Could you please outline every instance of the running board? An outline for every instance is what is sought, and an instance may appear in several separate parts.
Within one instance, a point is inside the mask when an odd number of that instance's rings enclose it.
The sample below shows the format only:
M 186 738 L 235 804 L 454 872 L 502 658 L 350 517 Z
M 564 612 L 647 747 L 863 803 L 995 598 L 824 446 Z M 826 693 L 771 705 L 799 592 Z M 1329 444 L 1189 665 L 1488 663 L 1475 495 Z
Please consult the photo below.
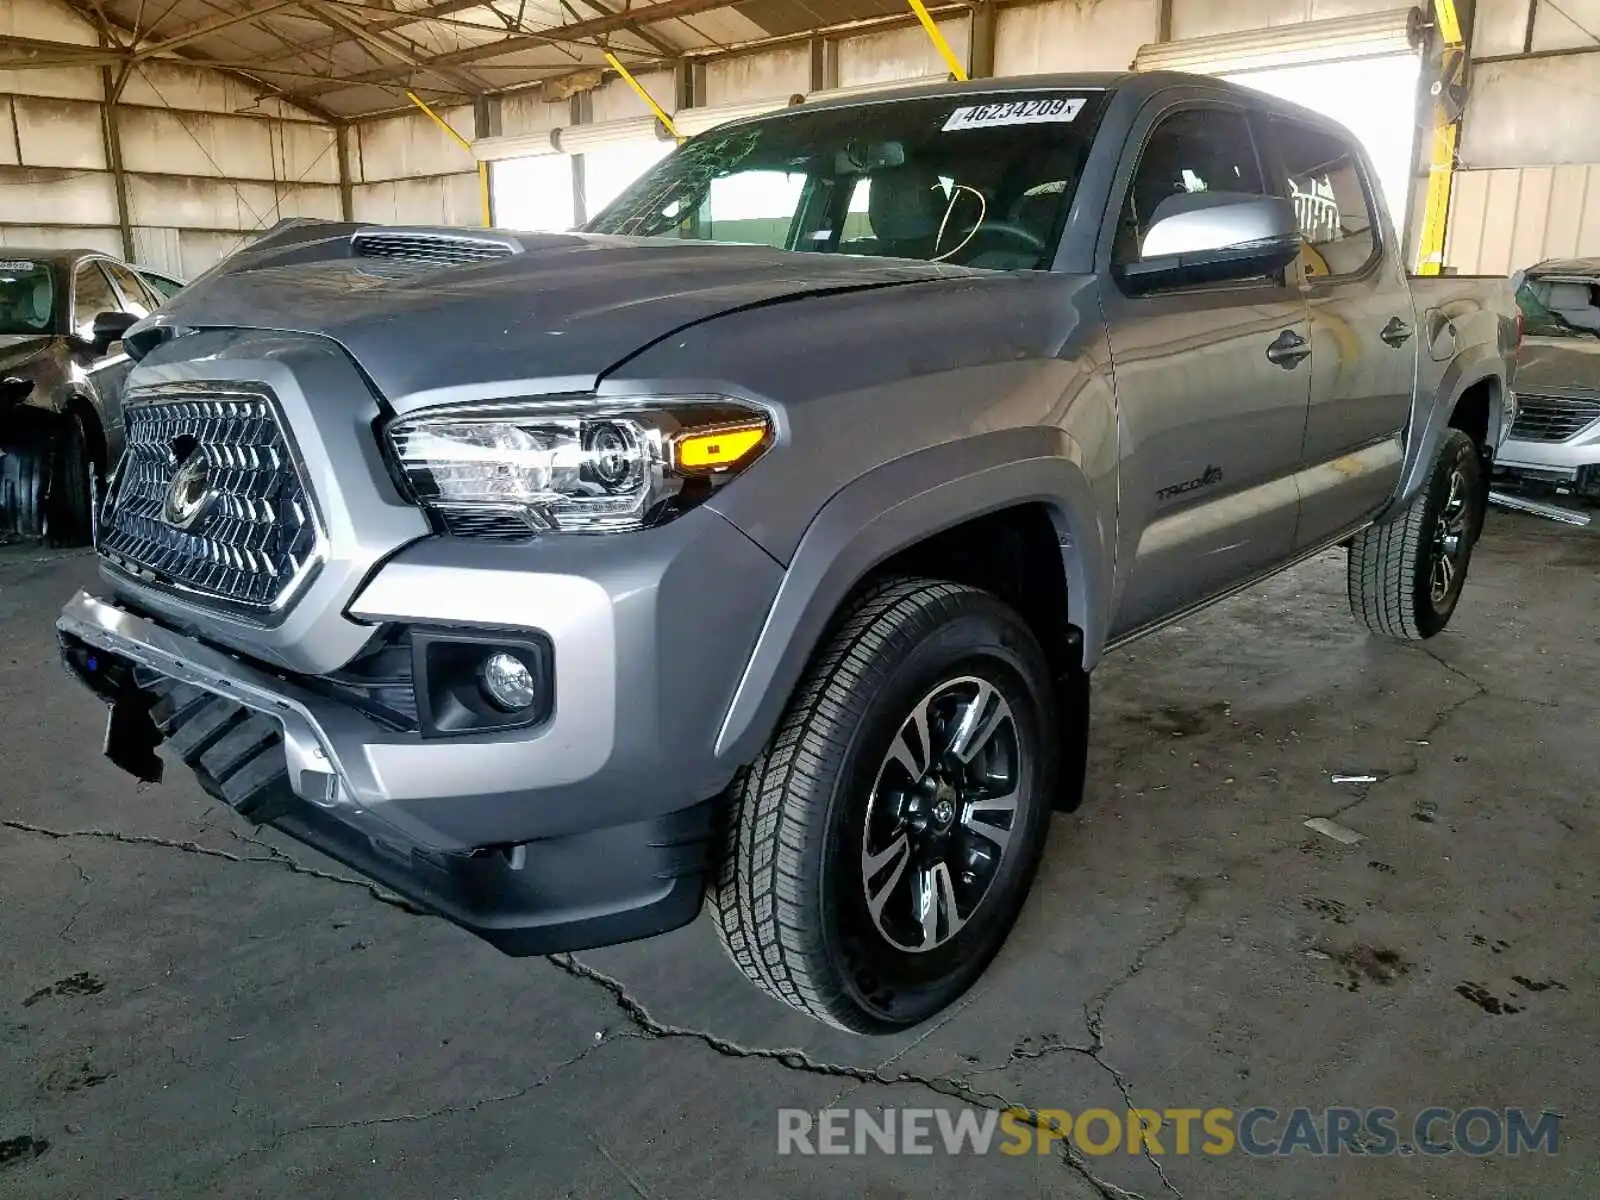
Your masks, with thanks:
M 1498 491 L 1491 490 L 1488 497 L 1491 503 L 1504 508 L 1527 513 L 1572 526 L 1587 527 L 1592 521 L 1588 515 L 1558 506 Z

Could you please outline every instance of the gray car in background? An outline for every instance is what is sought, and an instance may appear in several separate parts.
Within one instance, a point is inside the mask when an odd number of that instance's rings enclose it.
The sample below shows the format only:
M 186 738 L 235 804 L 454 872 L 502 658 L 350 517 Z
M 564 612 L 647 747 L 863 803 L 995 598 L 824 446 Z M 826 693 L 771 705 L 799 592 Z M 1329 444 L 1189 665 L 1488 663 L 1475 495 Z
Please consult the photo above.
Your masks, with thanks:
M 1517 299 L 1524 324 L 1524 337 L 1512 377 L 1520 409 L 1509 438 L 1496 459 L 1496 472 L 1520 483 L 1600 503 L 1600 259 L 1550 260 L 1528 270 L 1517 281 Z
M 93 496 L 121 453 L 123 431 L 120 392 L 132 364 L 119 345 L 123 332 L 182 288 L 175 279 L 151 275 L 96 251 L 0 247 L 0 534 L 42 537 L 64 546 L 89 540 Z
M 1029 890 L 1053 812 L 1082 798 L 1092 671 L 1108 650 L 1333 546 L 1348 545 L 1350 607 L 1372 631 L 1402 640 L 1435 636 L 1454 613 L 1483 516 L 1487 472 L 1511 414 L 1506 378 L 1517 325 L 1506 280 L 1408 280 L 1371 166 L 1347 130 L 1300 108 L 1210 79 L 1146 73 L 982 81 L 792 109 L 714 130 L 678 148 L 580 233 L 559 235 L 297 223 L 246 248 L 131 331 L 126 452 L 100 521 L 101 585 L 69 602 L 58 623 L 67 666 L 110 704 L 107 754 L 138 777 L 160 778 L 162 743 L 217 800 L 323 850 L 512 954 L 548 953 L 654 935 L 692 921 L 707 897 L 729 956 L 766 993 L 843 1029 L 885 1033 L 936 1014 L 974 981 L 1005 939 Z

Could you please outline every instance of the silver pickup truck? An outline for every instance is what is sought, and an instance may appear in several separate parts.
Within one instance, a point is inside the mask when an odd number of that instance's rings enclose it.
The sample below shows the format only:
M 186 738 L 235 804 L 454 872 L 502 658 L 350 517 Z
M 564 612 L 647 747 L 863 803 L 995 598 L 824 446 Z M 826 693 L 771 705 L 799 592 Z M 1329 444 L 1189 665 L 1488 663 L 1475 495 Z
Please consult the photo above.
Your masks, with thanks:
M 1082 794 L 1091 672 L 1109 649 L 1327 548 L 1348 543 L 1350 605 L 1374 632 L 1402 639 L 1438 634 L 1455 609 L 1484 510 L 1486 472 L 1512 411 L 1505 378 L 1517 323 L 1508 287 L 1445 278 L 1414 294 L 1370 166 L 1346 130 L 1300 109 L 1211 79 L 1159 74 L 1058 76 L 952 85 L 814 106 L 725 126 L 684 144 L 581 232 L 555 235 L 298 223 L 237 254 L 129 334 L 128 445 L 100 519 L 101 594 L 78 594 L 58 620 L 65 661 L 110 704 L 107 753 L 136 776 L 159 778 L 161 742 L 219 800 L 314 846 L 515 955 L 588 947 L 662 933 L 710 908 L 732 960 L 763 990 L 818 1018 L 862 1033 L 900 1029 L 937 1013 L 973 982 L 1003 942 L 1029 890 L 1052 814 Z

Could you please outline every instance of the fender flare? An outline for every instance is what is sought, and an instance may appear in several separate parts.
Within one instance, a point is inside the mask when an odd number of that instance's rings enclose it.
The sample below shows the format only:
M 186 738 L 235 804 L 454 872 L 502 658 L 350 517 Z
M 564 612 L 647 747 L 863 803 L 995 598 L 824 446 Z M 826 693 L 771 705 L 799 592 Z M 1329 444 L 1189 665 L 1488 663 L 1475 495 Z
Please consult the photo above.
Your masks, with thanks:
M 913 453 L 869 472 L 834 495 L 808 526 L 788 566 L 718 732 L 714 752 L 719 759 L 749 762 L 769 737 L 827 627 L 848 596 L 873 569 L 897 553 L 947 529 L 1003 509 L 1037 501 L 1046 505 L 1055 527 L 1067 583 L 1070 622 L 1084 631 L 1084 666 L 1090 666 L 1104 643 L 1112 542 L 1078 445 L 1059 429 L 1036 427 L 995 432 Z
M 1488 445 L 1497 447 L 1504 434 L 1506 385 L 1504 360 L 1490 346 L 1479 346 L 1459 357 L 1450 364 L 1426 412 L 1426 424 L 1412 426 L 1419 434 L 1408 439 L 1408 452 L 1395 497 L 1376 521 L 1381 524 L 1397 518 L 1425 485 L 1441 441 L 1459 402 L 1468 390 L 1488 380 L 1495 384 L 1495 395 L 1489 416 Z

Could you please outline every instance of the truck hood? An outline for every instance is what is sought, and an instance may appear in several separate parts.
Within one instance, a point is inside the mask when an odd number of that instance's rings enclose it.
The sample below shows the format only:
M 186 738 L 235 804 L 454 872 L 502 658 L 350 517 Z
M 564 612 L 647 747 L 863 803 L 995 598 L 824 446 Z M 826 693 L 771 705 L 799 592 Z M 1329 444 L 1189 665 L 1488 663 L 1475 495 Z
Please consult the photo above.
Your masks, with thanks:
M 1518 354 L 1513 380 L 1513 390 L 1519 393 L 1561 396 L 1600 396 L 1600 337 L 1530 337 L 1526 338 Z
M 150 329 L 258 328 L 326 336 L 341 344 L 391 402 L 437 389 L 516 380 L 558 380 L 563 388 L 585 389 L 622 361 L 676 331 L 731 311 L 813 296 L 969 276 L 969 270 L 937 264 L 806 253 L 690 241 L 574 235 L 511 235 L 517 251 L 488 261 L 443 265 L 355 255 L 347 225 L 334 236 L 242 252 L 193 284 L 134 333 L 143 340 Z

